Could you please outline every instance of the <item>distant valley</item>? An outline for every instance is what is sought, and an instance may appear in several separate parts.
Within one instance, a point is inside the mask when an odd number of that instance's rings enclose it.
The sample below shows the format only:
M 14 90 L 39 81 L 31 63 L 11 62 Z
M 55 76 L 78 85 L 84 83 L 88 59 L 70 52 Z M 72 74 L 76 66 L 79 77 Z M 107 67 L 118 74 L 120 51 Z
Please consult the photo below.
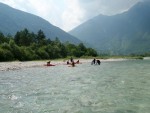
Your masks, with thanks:
M 88 21 L 80 25 L 74 29 L 69 32 L 72 35 L 78 38 L 85 43 L 95 48 L 100 53 L 107 53 L 113 55 L 117 55 L 140 54 L 150 52 L 150 4 L 149 0 L 144 2 L 140 2 L 138 3 L 126 12 L 119 14 L 111 16 L 99 15 Z

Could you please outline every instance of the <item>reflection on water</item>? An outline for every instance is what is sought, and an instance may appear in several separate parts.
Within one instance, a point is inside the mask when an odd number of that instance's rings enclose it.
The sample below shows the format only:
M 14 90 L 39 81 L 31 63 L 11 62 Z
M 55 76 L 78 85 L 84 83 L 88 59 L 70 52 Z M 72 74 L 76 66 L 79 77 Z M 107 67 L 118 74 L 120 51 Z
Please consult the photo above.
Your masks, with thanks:
M 76 67 L 72 68 L 65 65 L 61 65 L 53 67 L 46 67 L 28 68 L 20 70 L 4 72 L 0 72 L 0 112 L 3 113 L 149 113 L 150 109 L 150 75 L 150 60 L 131 60 L 127 61 L 120 61 L 104 62 L 99 66 L 94 66 L 89 63 L 85 63 L 81 64 Z

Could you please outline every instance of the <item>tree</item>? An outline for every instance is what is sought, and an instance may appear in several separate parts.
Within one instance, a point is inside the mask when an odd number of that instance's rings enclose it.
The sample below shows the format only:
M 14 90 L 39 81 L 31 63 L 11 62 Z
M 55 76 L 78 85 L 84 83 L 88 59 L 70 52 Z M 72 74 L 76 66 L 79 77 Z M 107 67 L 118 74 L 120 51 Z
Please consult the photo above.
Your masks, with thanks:
M 78 46 L 79 50 L 85 52 L 86 52 L 86 48 L 83 43 L 80 43 Z
M 49 59 L 49 54 L 45 51 L 45 47 L 43 46 L 44 47 L 40 47 L 37 52 L 38 56 L 42 59 Z
M 10 40 L 9 44 L 11 48 L 11 52 L 13 53 L 15 60 L 22 60 L 23 55 L 21 53 L 19 46 L 16 45 L 14 41 L 15 40 Z
M 87 48 L 83 45 L 85 44 L 81 43 L 78 45 L 79 57 L 80 57 L 86 54 L 87 50 Z
M 66 49 L 65 45 L 61 44 L 59 47 L 60 49 L 61 57 L 63 58 L 67 57 L 67 47 Z
M 35 42 L 35 37 L 37 37 L 33 34 L 35 33 L 29 33 L 29 31 L 25 28 L 23 31 L 17 32 L 14 38 L 15 43 L 20 46 L 28 46 L 32 43 Z
M 25 58 L 24 60 L 31 60 L 40 59 L 40 57 L 36 54 L 34 50 L 31 49 L 31 47 L 24 47 L 26 48 L 22 47 L 22 51 L 23 49 L 25 56 L 24 54 Z
M 55 45 L 51 46 L 53 47 L 53 51 L 52 52 L 54 53 L 52 53 L 55 59 L 56 58 L 61 58 L 61 51 L 59 47 L 60 46 Z
M 98 55 L 96 51 L 94 49 L 90 48 L 88 48 L 86 54 L 84 55 L 88 56 L 92 56 L 96 57 Z
M 0 46 L 0 61 L 9 61 L 14 60 L 14 57 L 12 53 L 10 53 L 12 52 L 6 49 L 2 49 Z
M 46 37 L 43 31 L 41 30 L 39 30 L 37 36 L 37 43 L 41 46 L 47 44 L 46 39 Z
M 5 42 L 1 44 L 1 48 L 4 49 L 10 50 L 11 52 L 11 48 L 9 44 Z
M 5 42 L 5 35 L 4 37 L 3 33 L 0 32 L 0 44 L 4 42 Z
M 90 48 L 86 48 L 83 43 L 81 43 L 78 45 L 72 44 L 68 42 L 66 43 L 65 44 L 60 41 L 58 37 L 53 41 L 49 40 L 51 39 L 46 39 L 44 32 L 41 30 L 39 30 L 37 34 L 32 33 L 34 32 L 29 32 L 28 29 L 25 29 L 21 31 L 18 31 L 14 37 L 10 36 L 5 37 L 2 32 L 1 34 L 0 32 L 0 61 L 18 60 L 23 61 L 29 60 L 46 59 L 64 58 L 68 56 L 72 56 L 79 57 L 87 55 L 88 56 L 97 56 L 97 52 L 94 49 Z

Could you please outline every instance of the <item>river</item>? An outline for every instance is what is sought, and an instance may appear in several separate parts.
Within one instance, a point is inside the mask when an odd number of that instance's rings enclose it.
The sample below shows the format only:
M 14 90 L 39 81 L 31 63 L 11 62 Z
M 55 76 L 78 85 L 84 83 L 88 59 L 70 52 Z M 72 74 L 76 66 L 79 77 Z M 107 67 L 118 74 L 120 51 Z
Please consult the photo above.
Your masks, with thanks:
M 98 65 L 91 65 L 90 63 L 86 63 L 80 64 L 75 67 L 69 67 L 66 65 L 61 65 L 50 67 L 36 67 L 20 69 L 21 70 L 1 71 L 0 74 L 0 112 L 3 113 L 149 113 L 150 111 L 150 62 L 149 58 L 144 60 L 136 60 L 114 61 L 103 61 L 100 66 Z

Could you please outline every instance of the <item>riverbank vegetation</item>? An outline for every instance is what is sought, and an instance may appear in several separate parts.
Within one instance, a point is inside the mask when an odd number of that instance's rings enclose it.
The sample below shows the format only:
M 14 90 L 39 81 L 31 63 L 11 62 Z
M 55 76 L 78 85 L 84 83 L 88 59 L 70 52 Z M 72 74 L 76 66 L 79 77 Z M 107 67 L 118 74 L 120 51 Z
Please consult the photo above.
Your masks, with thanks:
M 86 58 L 86 59 L 90 58 L 90 59 L 94 57 L 98 59 L 107 59 L 111 58 L 116 59 L 116 58 L 133 59 L 143 59 L 143 57 L 145 57 L 150 56 L 150 53 L 140 54 L 121 55 L 115 56 L 117 55 L 102 54 L 98 54 L 95 49 L 84 47 L 86 46 L 82 43 L 78 44 L 79 45 L 72 44 L 68 42 L 64 43 L 60 42 L 59 38 L 56 37 L 55 41 L 54 39 L 53 41 L 46 37 L 43 31 L 41 30 L 39 30 L 37 34 L 34 33 L 29 31 L 28 29 L 25 29 L 21 31 L 18 31 L 14 37 L 13 37 L 9 35 L 8 36 L 4 36 L 3 33 L 0 33 L 0 61 L 13 61 L 17 60 L 22 61 L 41 60 L 54 59 L 67 59 L 71 57 L 72 56 L 75 58 Z
M 0 33 L 0 61 L 10 61 L 17 60 L 22 61 L 35 60 L 52 59 L 65 58 L 68 56 L 80 57 L 85 56 L 91 56 L 95 57 L 99 55 L 97 53 L 94 49 L 85 47 L 83 43 L 77 44 L 79 45 L 72 44 L 68 42 L 64 43 L 61 43 L 59 39 L 56 37 L 57 38 L 53 41 L 46 37 L 43 31 L 41 30 L 39 30 L 37 34 L 34 33 L 29 31 L 28 29 L 25 29 L 21 31 L 18 31 L 14 37 L 7 35 L 9 36 L 4 36 L 3 33 Z

